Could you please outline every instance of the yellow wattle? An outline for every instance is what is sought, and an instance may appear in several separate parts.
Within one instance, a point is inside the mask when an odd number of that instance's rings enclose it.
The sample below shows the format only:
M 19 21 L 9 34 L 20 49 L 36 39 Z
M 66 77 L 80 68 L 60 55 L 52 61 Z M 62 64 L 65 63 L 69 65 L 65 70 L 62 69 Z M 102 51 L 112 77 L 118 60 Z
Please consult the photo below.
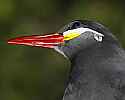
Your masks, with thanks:
M 70 40 L 76 37 L 80 36 L 80 34 L 75 32 L 73 33 L 71 33 L 64 35 L 64 40 Z

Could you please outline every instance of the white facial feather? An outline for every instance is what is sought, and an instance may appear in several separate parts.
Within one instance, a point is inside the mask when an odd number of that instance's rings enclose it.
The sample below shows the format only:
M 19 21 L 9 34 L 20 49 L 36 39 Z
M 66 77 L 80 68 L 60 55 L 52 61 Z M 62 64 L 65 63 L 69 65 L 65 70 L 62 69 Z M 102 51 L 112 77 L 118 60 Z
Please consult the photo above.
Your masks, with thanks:
M 94 34 L 94 40 L 95 38 L 98 42 L 102 42 L 103 37 L 97 34 Z
M 102 41 L 102 37 L 104 37 L 104 35 L 94 30 L 88 28 L 84 28 L 83 27 L 79 28 L 66 31 L 63 33 L 64 36 L 71 33 L 77 33 L 81 34 L 88 31 L 93 33 L 94 35 L 94 39 L 100 42 Z
M 59 49 L 58 46 L 56 46 L 54 47 L 55 51 L 56 51 L 63 55 L 65 58 L 69 58 L 64 54 L 64 52 Z

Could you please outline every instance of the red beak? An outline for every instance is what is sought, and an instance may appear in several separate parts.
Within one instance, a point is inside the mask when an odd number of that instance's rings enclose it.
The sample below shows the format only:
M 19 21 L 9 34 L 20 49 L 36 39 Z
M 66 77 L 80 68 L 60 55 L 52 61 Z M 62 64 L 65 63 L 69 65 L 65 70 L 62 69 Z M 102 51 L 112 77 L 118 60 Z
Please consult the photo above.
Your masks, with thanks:
M 39 47 L 54 48 L 54 46 L 57 46 L 64 42 L 64 38 L 63 35 L 57 34 L 59 33 L 53 33 L 55 34 L 45 35 L 39 35 L 25 36 L 12 39 L 8 40 L 8 44 L 19 45 L 36 46 Z

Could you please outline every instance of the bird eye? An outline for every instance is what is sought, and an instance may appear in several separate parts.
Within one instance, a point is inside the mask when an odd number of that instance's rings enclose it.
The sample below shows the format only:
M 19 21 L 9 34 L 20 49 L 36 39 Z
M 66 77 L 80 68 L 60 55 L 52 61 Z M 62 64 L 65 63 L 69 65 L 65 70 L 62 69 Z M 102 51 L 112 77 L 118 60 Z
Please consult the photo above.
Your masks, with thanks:
M 76 22 L 72 24 L 71 29 L 75 29 L 80 27 L 81 23 L 80 22 Z

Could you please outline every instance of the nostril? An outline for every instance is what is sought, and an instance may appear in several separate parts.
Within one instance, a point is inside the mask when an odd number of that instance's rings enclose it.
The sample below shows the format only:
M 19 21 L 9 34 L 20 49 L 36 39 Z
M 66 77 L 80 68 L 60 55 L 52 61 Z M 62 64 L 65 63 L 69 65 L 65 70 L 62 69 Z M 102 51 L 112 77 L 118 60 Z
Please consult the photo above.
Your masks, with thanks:
M 63 33 L 58 33 L 59 35 L 63 35 Z

